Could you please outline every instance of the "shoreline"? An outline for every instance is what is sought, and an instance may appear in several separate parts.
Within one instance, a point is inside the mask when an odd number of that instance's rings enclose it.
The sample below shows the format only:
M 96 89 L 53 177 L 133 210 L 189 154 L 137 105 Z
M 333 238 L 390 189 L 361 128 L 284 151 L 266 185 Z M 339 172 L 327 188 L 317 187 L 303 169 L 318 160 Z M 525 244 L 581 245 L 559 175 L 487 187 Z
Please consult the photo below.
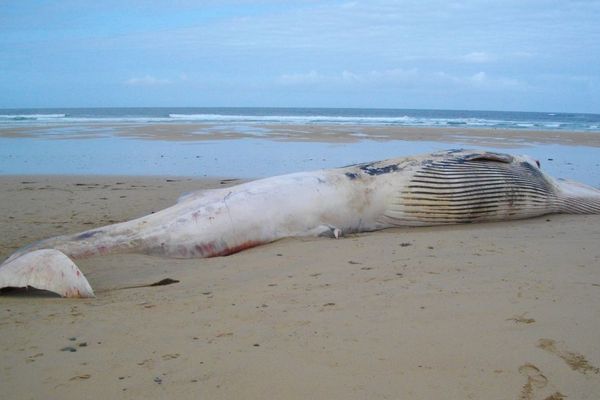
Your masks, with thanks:
M 320 169 L 426 153 L 456 148 L 477 148 L 485 150 L 526 154 L 542 162 L 543 168 L 553 176 L 577 180 L 598 187 L 600 183 L 600 167 L 598 153 L 600 146 L 600 134 L 575 132 L 441 128 L 407 128 L 366 126 L 286 125 L 269 125 L 267 129 L 257 125 L 240 125 L 166 124 L 119 126 L 113 127 L 103 124 L 89 131 L 76 124 L 62 130 L 53 125 L 37 133 L 24 128 L 31 136 L 6 137 L 7 131 L 0 130 L 0 176 L 13 175 L 76 175 L 205 177 L 227 177 L 252 179 L 303 171 Z
M 224 124 L 192 123 L 153 123 L 145 124 L 89 123 L 87 124 L 49 124 L 41 126 L 5 126 L 0 128 L 0 138 L 38 138 L 62 140 L 67 139 L 80 140 L 110 137 L 119 137 L 143 140 L 178 141 L 212 141 L 219 140 L 260 139 L 278 141 L 338 143 L 350 143 L 364 140 L 387 141 L 432 141 L 475 144 L 482 146 L 521 147 L 529 143 L 538 144 L 555 144 L 600 147 L 600 132 L 576 131 L 483 128 L 390 126 L 339 124 L 292 124 L 228 123 Z

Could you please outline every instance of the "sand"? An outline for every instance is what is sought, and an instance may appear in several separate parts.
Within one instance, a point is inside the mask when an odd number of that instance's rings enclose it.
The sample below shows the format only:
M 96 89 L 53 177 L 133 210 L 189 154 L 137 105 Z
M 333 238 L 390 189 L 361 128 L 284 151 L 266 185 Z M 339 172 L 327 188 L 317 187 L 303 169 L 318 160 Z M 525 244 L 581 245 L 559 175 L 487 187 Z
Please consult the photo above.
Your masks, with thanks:
M 106 398 L 257 399 L 597 399 L 600 392 L 600 248 L 600 216 L 575 216 L 559 215 L 514 222 L 390 230 L 335 239 L 287 239 L 227 257 L 199 260 L 177 260 L 137 255 L 106 256 L 77 262 L 98 294 L 94 299 L 78 300 L 18 294 L 0 296 L 0 379 L 3 399 Z M 221 180 L 203 181 L 188 178 L 68 177 L 0 177 L 0 257 L 4 258 L 20 246 L 45 237 L 90 228 L 143 215 L 172 204 L 181 192 L 236 183 Z M 165 286 L 131 288 L 167 278 L 180 282 Z
M 529 144 L 550 144 L 600 147 L 600 136 L 597 132 L 585 131 L 553 131 L 504 129 L 448 127 L 416 127 L 387 125 L 317 124 L 267 124 L 231 123 L 220 125 L 200 123 L 177 124 L 173 123 L 138 124 L 132 123 L 88 123 L 84 124 L 47 124 L 36 127 L 18 127 L 10 126 L 0 127 L 0 138 L 42 138 L 65 139 L 88 139 L 115 136 L 146 140 L 179 141 L 196 141 L 237 140 L 247 138 L 300 142 L 349 143 L 367 139 L 377 141 L 428 141 L 450 143 L 459 143 L 466 146 L 525 147 Z
M 600 216 L 575 216 L 559 215 L 521 221 L 443 227 L 395 229 L 334 239 L 287 239 L 227 257 L 199 260 L 177 260 L 138 255 L 107 256 L 77 262 L 98 294 L 95 299 L 77 300 L 20 293 L 0 296 L 0 385 L 3 399 L 74 398 L 289 399 L 597 399 L 600 392 L 600 247 Z M 182 178 L 0 176 L 0 258 L 4 258 L 20 246 L 48 236 L 82 230 L 143 215 L 172 204 L 181 192 L 233 183 L 224 181 L 204 181 Z M 166 286 L 127 288 L 159 281 L 168 278 L 180 281 Z

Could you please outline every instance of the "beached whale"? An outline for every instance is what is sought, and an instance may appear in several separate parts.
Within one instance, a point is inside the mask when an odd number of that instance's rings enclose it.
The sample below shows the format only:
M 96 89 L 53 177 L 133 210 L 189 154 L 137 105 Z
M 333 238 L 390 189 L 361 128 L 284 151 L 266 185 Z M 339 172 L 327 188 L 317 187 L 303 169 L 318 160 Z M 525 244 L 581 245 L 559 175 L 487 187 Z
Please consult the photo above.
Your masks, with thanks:
M 159 212 L 130 221 L 93 229 L 81 233 L 42 240 L 19 250 L 0 265 L 0 287 L 32 287 L 52 291 L 66 297 L 93 297 L 92 288 L 72 259 L 115 253 L 141 253 L 183 258 L 224 256 L 252 247 L 287 237 L 308 236 L 328 236 L 336 238 L 344 234 L 371 231 L 400 226 L 418 226 L 496 221 L 532 217 L 552 213 L 568 213 L 585 214 L 600 213 L 600 190 L 579 183 L 554 179 L 541 171 L 538 162 L 528 157 L 483 151 L 463 150 L 449 150 L 425 155 L 352 165 L 343 168 L 297 173 L 258 180 L 231 187 L 197 192 L 182 196 L 176 204 Z

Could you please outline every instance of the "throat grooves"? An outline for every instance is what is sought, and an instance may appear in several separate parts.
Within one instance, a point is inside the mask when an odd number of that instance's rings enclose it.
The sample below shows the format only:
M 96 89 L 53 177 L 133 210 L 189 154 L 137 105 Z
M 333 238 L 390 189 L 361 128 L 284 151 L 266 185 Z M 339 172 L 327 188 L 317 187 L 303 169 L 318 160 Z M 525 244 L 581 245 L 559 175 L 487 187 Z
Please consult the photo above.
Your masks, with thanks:
M 552 187 L 538 170 L 525 163 L 505 163 L 485 161 L 468 161 L 457 159 L 429 162 L 416 172 L 409 183 L 394 201 L 386 215 L 392 224 L 415 225 L 429 225 L 463 223 L 521 218 L 545 214 L 559 209 L 560 205 L 554 194 Z

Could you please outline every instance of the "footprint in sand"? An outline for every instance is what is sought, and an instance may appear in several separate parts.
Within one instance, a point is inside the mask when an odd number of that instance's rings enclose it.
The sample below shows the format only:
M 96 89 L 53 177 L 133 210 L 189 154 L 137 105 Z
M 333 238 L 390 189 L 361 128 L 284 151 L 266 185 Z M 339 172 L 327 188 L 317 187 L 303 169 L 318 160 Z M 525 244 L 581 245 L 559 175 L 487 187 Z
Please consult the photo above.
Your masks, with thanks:
M 572 370 L 585 374 L 591 373 L 596 374 L 600 374 L 600 369 L 590 364 L 584 356 L 578 353 L 569 351 L 564 348 L 564 343 L 553 340 L 551 339 L 543 338 L 538 340 L 537 347 L 556 355 L 563 359 Z
M 511 318 L 508 318 L 507 321 L 514 321 L 515 323 L 530 324 L 536 322 L 535 319 L 531 318 L 527 318 L 526 315 L 527 314 L 525 311 L 525 313 L 518 315 L 515 316 Z
M 529 400 L 533 399 L 534 389 L 539 389 L 543 388 L 547 385 L 548 381 L 547 379 L 535 365 L 527 363 L 519 367 L 519 373 L 527 377 L 527 382 L 523 386 L 521 390 L 519 400 Z
M 519 373 L 527 377 L 527 381 L 522 388 L 518 398 L 520 400 L 532 400 L 540 397 L 534 396 L 536 391 L 538 391 L 544 388 L 548 385 L 548 378 L 541 372 L 539 368 L 532 364 L 527 363 L 519 367 Z M 559 392 L 555 392 L 552 394 L 542 399 L 545 400 L 561 400 L 566 398 L 566 396 Z
M 70 381 L 81 380 L 86 380 L 90 378 L 92 376 L 89 374 L 82 374 L 73 377 L 69 379 Z

